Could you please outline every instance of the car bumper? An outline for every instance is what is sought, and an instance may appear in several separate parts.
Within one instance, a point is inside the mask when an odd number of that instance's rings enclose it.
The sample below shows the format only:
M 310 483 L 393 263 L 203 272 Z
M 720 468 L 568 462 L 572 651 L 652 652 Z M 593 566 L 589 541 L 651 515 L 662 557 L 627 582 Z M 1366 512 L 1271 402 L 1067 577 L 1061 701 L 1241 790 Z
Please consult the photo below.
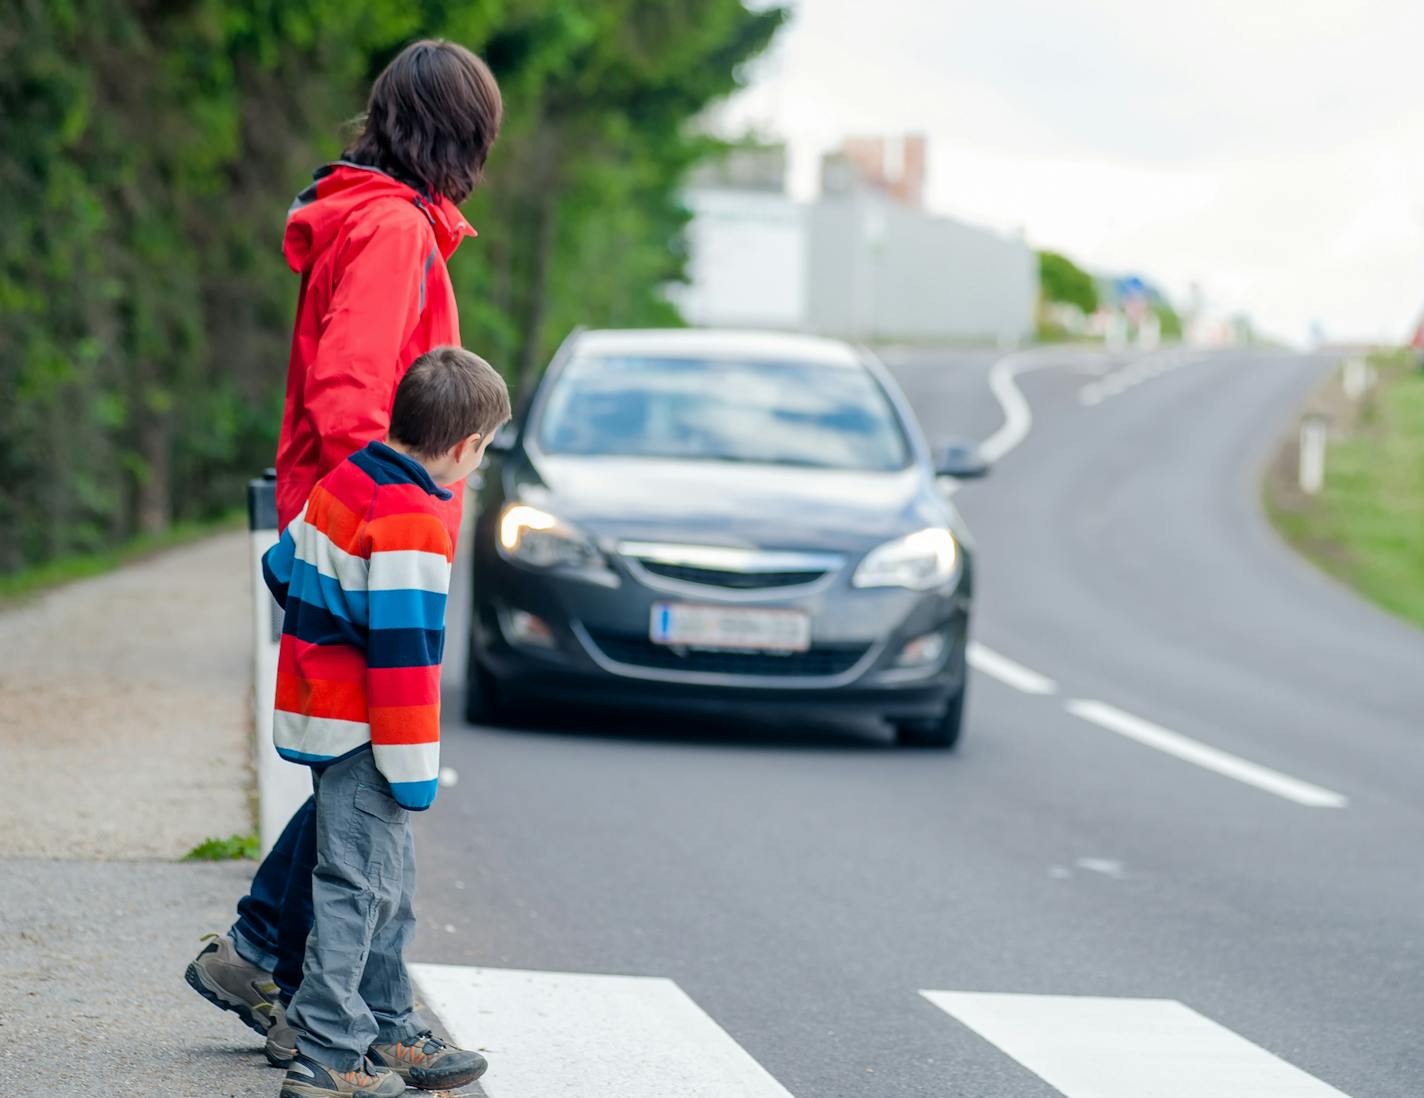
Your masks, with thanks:
M 693 593 L 652 589 L 625 575 L 616 587 L 605 587 L 575 578 L 532 572 L 493 556 L 478 568 L 471 653 L 510 697 L 526 701 L 550 700 L 692 709 L 766 711 L 784 709 L 905 719 L 935 717 L 963 686 L 970 601 L 966 582 L 935 592 L 835 587 L 797 596 L 735 599 L 735 605 L 800 609 L 811 615 L 813 643 L 809 652 L 792 656 L 722 652 L 678 653 L 648 641 L 652 606 L 661 601 L 732 603 L 715 590 Z M 899 661 L 907 643 L 930 634 L 943 636 L 943 649 L 934 661 L 907 667 Z M 512 634 L 511 616 L 518 611 L 537 616 L 549 629 L 548 645 L 527 644 Z

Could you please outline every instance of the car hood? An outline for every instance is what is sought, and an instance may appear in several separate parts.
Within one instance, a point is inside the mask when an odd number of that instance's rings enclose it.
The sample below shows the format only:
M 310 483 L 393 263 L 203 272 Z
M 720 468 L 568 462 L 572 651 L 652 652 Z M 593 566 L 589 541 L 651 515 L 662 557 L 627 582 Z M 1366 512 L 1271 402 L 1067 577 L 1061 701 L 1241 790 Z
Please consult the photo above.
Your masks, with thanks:
M 890 472 L 853 471 L 755 464 L 616 457 L 522 455 L 509 468 L 508 496 L 547 508 L 606 544 L 622 540 L 655 540 L 707 545 L 861 552 L 886 539 L 931 525 L 951 524 L 950 509 L 918 466 Z

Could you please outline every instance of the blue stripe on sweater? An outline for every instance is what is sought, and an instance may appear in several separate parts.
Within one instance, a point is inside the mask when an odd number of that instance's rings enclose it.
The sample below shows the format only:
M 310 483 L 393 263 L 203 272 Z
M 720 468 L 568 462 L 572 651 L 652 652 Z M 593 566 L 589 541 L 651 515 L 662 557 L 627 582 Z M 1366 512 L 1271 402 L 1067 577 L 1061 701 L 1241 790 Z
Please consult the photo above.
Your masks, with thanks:
M 321 573 L 317 567 L 303 560 L 296 560 L 293 566 L 289 597 L 298 598 L 308 605 L 324 607 L 335 616 L 362 626 L 369 620 L 368 605 L 368 593 L 363 590 L 346 590 L 335 578 Z
M 402 629 L 439 630 L 445 626 L 446 597 L 443 593 L 414 589 L 378 590 L 370 592 L 369 621 L 373 627 L 384 629 Z
M 367 667 L 376 668 L 433 667 L 441 663 L 443 656 L 444 628 L 433 629 L 373 629 L 368 633 L 367 654 Z
M 283 628 L 284 633 L 306 643 L 321 645 L 351 645 L 364 648 L 367 633 L 364 628 L 334 614 L 324 606 L 307 602 L 293 594 L 288 598 Z
M 415 811 L 422 811 L 428 808 L 434 803 L 438 790 L 438 779 L 423 781 L 395 782 L 389 783 L 394 799 L 404 808 Z
M 279 605 L 286 607 L 295 558 L 295 544 L 289 529 L 282 534 L 277 543 L 266 551 L 262 558 L 263 579 Z
M 440 664 L 443 656 L 444 629 L 369 629 L 348 621 L 322 605 L 309 603 L 294 594 L 289 598 L 283 632 L 305 643 L 351 645 L 365 648 L 368 668 L 430 667 Z

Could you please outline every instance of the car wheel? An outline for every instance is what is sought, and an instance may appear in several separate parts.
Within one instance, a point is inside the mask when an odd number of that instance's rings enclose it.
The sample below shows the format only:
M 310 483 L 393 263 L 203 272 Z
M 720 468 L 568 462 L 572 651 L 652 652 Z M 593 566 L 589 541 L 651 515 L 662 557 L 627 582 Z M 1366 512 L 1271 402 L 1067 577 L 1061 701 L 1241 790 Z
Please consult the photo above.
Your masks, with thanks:
M 900 721 L 896 725 L 897 742 L 902 746 L 947 749 L 955 747 L 961 737 L 965 696 L 965 687 L 961 686 L 960 690 L 951 697 L 942 713 L 937 716 L 925 719 Z

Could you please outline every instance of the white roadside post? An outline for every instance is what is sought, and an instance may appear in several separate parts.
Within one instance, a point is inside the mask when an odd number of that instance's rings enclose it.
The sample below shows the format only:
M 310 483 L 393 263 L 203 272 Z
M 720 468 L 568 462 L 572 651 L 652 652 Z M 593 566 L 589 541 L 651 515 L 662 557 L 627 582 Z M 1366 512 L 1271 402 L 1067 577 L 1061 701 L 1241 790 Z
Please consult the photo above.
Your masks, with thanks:
M 255 760 L 258 789 L 259 841 L 264 855 L 271 849 L 289 818 L 312 791 L 310 769 L 281 760 L 272 746 L 272 727 L 282 612 L 266 586 L 262 570 L 262 556 L 279 538 L 275 496 L 275 472 L 269 469 L 264 477 L 248 481 L 248 501 L 253 585 Z
M 1369 388 L 1372 380 L 1371 375 L 1371 368 L 1364 358 L 1353 357 L 1346 360 L 1343 368 L 1342 387 L 1345 394 L 1352 401 L 1360 399 Z
M 1322 489 L 1324 480 L 1328 427 L 1328 418 L 1319 414 L 1307 414 L 1300 425 L 1298 478 L 1301 491 L 1308 495 L 1315 495 Z

